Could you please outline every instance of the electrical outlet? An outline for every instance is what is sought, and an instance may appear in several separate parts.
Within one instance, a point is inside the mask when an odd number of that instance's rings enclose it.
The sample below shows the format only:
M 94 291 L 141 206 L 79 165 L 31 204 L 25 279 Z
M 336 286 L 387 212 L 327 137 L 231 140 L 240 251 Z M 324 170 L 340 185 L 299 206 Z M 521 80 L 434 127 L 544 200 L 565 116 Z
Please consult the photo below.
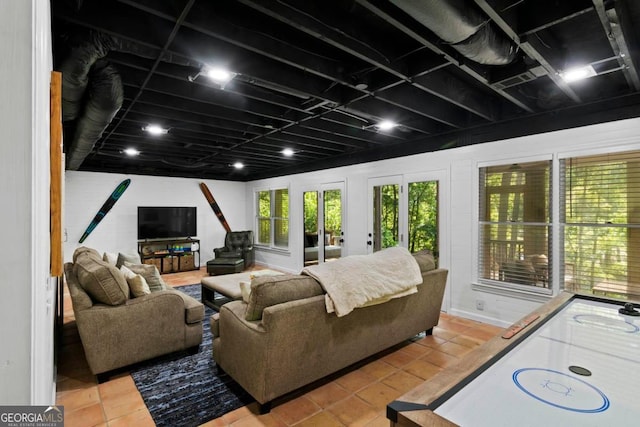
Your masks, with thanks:
M 485 304 L 484 300 L 478 300 L 480 299 L 476 300 L 476 309 L 479 311 L 483 311 L 485 307 Z

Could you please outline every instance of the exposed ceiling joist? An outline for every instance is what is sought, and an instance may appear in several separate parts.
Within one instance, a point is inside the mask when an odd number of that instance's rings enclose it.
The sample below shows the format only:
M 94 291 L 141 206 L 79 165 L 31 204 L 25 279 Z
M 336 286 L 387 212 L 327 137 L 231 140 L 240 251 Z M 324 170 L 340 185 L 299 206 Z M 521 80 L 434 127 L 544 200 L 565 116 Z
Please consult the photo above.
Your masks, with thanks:
M 64 69 L 63 102 L 65 152 L 76 150 L 68 143 L 91 127 L 79 170 L 238 180 L 248 180 L 456 147 L 640 115 L 637 40 L 640 30 L 640 2 L 617 0 L 424 0 L 416 11 L 404 0 L 265 0 L 115 0 L 95 1 L 59 0 L 52 3 L 52 26 L 54 41 L 54 69 Z M 560 74 L 572 63 L 590 63 L 596 74 L 583 82 L 565 83 Z M 451 27 L 464 30 L 466 17 L 476 23 L 473 40 L 449 39 Z M 210 67 L 228 65 L 231 81 L 217 82 L 207 76 Z M 98 110 L 101 129 L 85 120 L 102 103 L 111 106 L 107 114 Z M 152 123 L 164 126 L 166 134 L 152 136 L 142 130 Z M 111 91 L 120 94 L 120 101 L 101 98 Z M 380 129 L 382 120 L 395 120 L 395 127 Z M 139 157 L 125 157 L 128 147 L 138 149 Z M 242 170 L 231 167 L 236 161 L 245 163 Z M 294 150 L 290 158 L 283 154 L 284 148 Z M 100 80 L 106 69 L 110 70 L 107 81 Z
M 626 41 L 625 32 L 625 28 L 621 18 L 627 15 L 624 11 L 624 3 L 616 2 L 614 7 L 606 8 L 604 0 L 593 0 L 595 9 L 602 23 L 605 32 L 609 35 L 608 40 L 620 66 L 622 67 L 623 73 L 630 86 L 633 86 L 635 90 L 640 90 L 640 79 L 630 52 L 630 43 Z M 626 34 L 630 34 L 629 29 Z

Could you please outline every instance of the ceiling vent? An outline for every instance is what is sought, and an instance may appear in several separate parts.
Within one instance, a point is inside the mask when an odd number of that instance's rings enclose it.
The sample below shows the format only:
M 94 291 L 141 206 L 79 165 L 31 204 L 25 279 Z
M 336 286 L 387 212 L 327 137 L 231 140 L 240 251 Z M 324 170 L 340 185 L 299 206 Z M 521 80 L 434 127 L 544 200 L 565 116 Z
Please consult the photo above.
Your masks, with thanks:
M 531 71 L 526 71 L 526 72 L 510 77 L 500 81 L 494 82 L 492 86 L 497 89 L 501 90 L 521 84 L 536 79 L 536 77 Z
M 546 70 L 541 66 L 536 66 L 526 71 L 514 76 L 511 76 L 502 80 L 498 80 L 492 83 L 492 86 L 499 90 L 504 90 L 504 89 L 519 85 L 536 79 L 543 76 L 547 75 Z

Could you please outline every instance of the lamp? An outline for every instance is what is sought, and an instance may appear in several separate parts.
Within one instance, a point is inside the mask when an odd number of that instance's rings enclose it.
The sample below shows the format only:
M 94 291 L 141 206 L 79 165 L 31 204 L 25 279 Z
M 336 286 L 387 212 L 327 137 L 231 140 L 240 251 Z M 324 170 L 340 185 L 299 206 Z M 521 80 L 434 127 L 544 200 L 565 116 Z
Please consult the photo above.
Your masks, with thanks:
M 588 65 L 586 66 L 572 68 L 560 73 L 560 75 L 565 82 L 572 82 L 584 79 L 598 75 L 592 65 Z
M 193 76 L 189 76 L 188 79 L 191 82 L 195 81 L 195 79 L 202 75 L 206 76 L 215 83 L 219 85 L 221 89 L 234 78 L 239 74 L 220 67 L 212 67 L 206 66 L 201 69 L 197 74 Z
M 378 130 L 383 131 L 387 131 L 392 129 L 398 126 L 399 125 L 395 122 L 390 120 L 385 119 L 375 124 L 366 126 L 363 126 L 363 130 L 369 129 L 373 127 L 374 127 Z
M 390 130 L 396 127 L 397 125 L 398 124 L 390 120 L 384 120 L 375 125 L 380 130 L 384 130 L 382 131 Z
M 142 128 L 143 131 L 147 132 L 152 135 L 160 135 L 167 134 L 169 129 L 168 128 L 164 128 L 159 125 L 155 124 L 150 124 Z

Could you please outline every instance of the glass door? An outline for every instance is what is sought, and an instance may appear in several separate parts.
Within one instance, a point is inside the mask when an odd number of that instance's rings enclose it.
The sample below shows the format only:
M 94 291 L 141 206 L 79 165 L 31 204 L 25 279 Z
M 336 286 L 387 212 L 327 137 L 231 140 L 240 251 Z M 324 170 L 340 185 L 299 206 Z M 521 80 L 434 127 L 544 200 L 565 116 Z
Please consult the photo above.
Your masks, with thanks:
M 408 214 L 407 219 L 408 241 L 408 249 L 412 253 L 427 249 L 431 251 L 437 261 L 439 253 L 439 207 L 438 198 L 439 183 L 436 179 L 432 181 L 426 181 L 408 182 Z
M 399 246 L 403 240 L 404 236 L 401 230 L 402 223 L 401 219 L 401 210 L 402 176 L 391 176 L 389 177 L 375 178 L 369 179 L 369 231 L 367 239 L 368 252 L 375 252 L 385 248 Z
M 312 265 L 340 258 L 343 254 L 345 241 L 344 236 L 344 183 L 322 184 L 319 190 L 303 191 L 304 238 L 304 266 Z
M 395 176 L 369 179 L 370 204 L 369 221 L 370 225 L 367 243 L 369 248 L 369 252 L 375 252 L 388 247 L 399 246 L 407 247 L 412 253 L 427 249 L 432 251 L 437 259 L 439 251 L 439 230 L 440 226 L 439 203 L 439 180 L 426 175 L 405 177 Z

